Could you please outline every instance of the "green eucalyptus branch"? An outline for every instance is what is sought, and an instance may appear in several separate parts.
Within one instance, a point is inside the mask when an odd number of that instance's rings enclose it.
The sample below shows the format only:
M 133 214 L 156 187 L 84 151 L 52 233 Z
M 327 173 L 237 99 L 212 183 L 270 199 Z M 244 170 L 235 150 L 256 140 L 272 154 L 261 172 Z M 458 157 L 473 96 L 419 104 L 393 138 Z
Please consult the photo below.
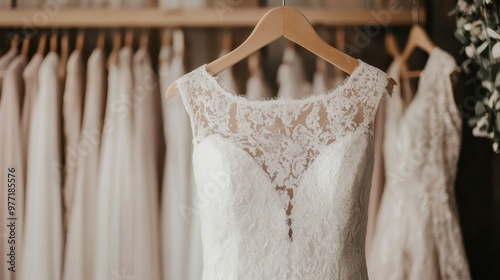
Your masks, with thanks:
M 469 118 L 468 122 L 473 128 L 473 135 L 477 137 L 484 137 L 492 140 L 493 149 L 496 153 L 500 153 L 500 36 L 499 11 L 492 0 L 459 0 L 453 12 L 457 17 L 455 36 L 463 45 L 462 50 L 468 58 L 461 66 L 464 71 L 470 75 L 475 68 L 475 77 L 479 83 L 484 95 L 478 98 L 475 106 L 474 115 Z

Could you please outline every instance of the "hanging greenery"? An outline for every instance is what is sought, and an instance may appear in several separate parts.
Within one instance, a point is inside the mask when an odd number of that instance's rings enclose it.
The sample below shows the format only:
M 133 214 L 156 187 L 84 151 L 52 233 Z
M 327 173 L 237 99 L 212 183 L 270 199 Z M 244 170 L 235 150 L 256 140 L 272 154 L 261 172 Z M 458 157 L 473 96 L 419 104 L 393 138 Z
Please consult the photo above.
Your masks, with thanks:
M 474 115 L 469 119 L 469 123 L 473 128 L 473 135 L 477 137 L 485 137 L 492 140 L 494 152 L 500 153 L 500 59 L 500 38 L 499 11 L 494 2 L 490 0 L 458 0 L 454 13 L 457 19 L 457 28 L 455 34 L 456 38 L 463 44 L 463 50 L 468 59 L 462 65 L 462 69 L 467 73 L 476 73 L 476 77 L 480 83 L 480 87 L 476 92 L 478 99 L 475 106 Z

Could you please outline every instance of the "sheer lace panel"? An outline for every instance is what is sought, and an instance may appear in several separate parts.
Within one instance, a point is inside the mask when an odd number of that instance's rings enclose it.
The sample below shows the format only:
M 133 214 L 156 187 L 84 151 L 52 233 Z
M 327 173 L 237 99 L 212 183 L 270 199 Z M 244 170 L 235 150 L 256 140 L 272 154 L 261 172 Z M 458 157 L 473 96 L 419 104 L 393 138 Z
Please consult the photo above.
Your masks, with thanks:
M 359 129 L 371 135 L 375 112 L 381 96 L 387 91 L 388 77 L 385 73 L 360 61 L 360 66 L 338 87 L 320 95 L 312 95 L 302 99 L 277 99 L 252 101 L 227 89 L 208 73 L 204 65 L 178 80 L 177 86 L 192 122 L 193 143 L 196 144 L 211 136 L 216 136 L 228 139 L 250 155 L 267 174 L 275 187 L 288 217 L 293 209 L 294 193 L 304 173 L 321 151 L 345 135 Z M 292 222 L 288 218 L 289 235 L 292 239 Z

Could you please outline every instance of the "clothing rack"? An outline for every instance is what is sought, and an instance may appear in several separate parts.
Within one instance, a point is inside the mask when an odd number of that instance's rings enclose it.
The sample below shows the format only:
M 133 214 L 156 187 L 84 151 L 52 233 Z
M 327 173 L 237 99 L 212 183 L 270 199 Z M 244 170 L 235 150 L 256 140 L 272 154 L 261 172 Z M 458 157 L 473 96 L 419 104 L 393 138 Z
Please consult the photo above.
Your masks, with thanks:
M 228 7 L 224 8 L 210 7 L 212 8 L 185 10 L 167 10 L 156 8 L 126 9 L 72 9 L 68 8 L 56 9 L 52 8 L 30 9 L 6 9 L 0 10 L 0 27 L 45 28 L 67 28 L 76 27 L 80 28 L 113 27 L 225 27 L 253 27 L 270 8 Z M 392 12 L 387 9 L 334 9 L 300 8 L 313 25 L 334 26 L 360 26 L 365 25 L 396 26 L 407 26 L 413 24 L 412 12 L 409 8 Z M 425 10 L 421 9 L 419 13 L 419 23 L 425 23 L 426 19 Z

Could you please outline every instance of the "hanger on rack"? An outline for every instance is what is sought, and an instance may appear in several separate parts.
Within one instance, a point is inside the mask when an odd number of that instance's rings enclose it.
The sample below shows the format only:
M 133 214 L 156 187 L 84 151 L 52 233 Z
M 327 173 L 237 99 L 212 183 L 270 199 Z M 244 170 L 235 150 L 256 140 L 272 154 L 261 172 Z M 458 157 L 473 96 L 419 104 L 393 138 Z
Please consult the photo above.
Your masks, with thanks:
M 414 78 L 420 76 L 421 70 L 414 70 L 412 71 L 408 70 L 408 60 L 412 52 L 417 48 L 423 49 L 426 53 L 430 54 L 436 46 L 429 37 L 425 30 L 419 25 L 418 21 L 419 15 L 418 16 L 419 7 L 418 0 L 413 0 L 412 11 L 413 24 L 411 29 L 409 35 L 405 48 L 401 56 L 401 76 L 405 78 Z
M 83 29 L 82 29 L 78 31 L 76 41 L 76 46 L 75 48 L 81 52 L 83 51 L 85 38 L 85 34 Z
M 19 35 L 16 33 L 15 33 L 12 38 L 10 49 L 11 50 L 17 50 L 17 49 L 19 42 Z
M 206 66 L 209 73 L 216 75 L 225 69 L 235 64 L 261 48 L 282 37 L 294 42 L 305 48 L 330 63 L 338 67 L 349 74 L 352 74 L 360 62 L 356 59 L 334 48 L 321 39 L 305 16 L 298 10 L 286 6 L 283 0 L 283 6 L 272 9 L 263 16 L 247 39 L 241 45 L 231 52 L 224 56 L 210 63 Z M 175 82 L 167 89 L 167 99 L 175 93 Z
M 111 53 L 108 59 L 108 67 L 116 62 L 118 55 L 119 52 L 122 46 L 122 35 L 120 31 L 118 30 L 114 32 L 113 39 L 113 48 Z
M 96 44 L 96 47 L 102 50 L 104 49 L 105 45 L 106 34 L 103 30 L 99 31 Z
M 401 54 L 398 47 L 396 38 L 392 32 L 393 31 L 388 31 L 385 36 L 385 42 L 386 52 L 393 58 L 399 57 Z
M 133 47 L 134 39 L 134 30 L 130 29 L 128 29 L 125 34 L 125 46 L 132 48 Z
M 222 50 L 225 50 L 230 51 L 232 48 L 232 34 L 230 29 L 224 29 L 222 33 Z
M 58 35 L 56 30 L 52 30 L 52 32 L 50 40 L 50 52 L 57 52 L 58 40 Z
M 67 31 L 65 30 L 62 36 L 61 43 L 61 54 L 59 63 L 58 68 L 58 77 L 62 80 L 64 80 L 66 76 L 66 66 L 69 54 L 69 35 Z
M 172 44 L 172 30 L 168 29 L 166 30 L 164 30 L 162 34 L 162 45 L 167 46 L 173 45 Z
M 346 37 L 345 32 L 345 28 L 341 26 L 336 29 L 335 38 L 335 42 L 337 49 L 338 49 L 343 52 L 345 51 L 345 39 Z M 337 67 L 335 68 L 334 69 L 334 73 L 335 77 L 340 77 L 344 75 L 342 71 Z
M 42 33 L 40 37 L 38 46 L 37 53 L 43 56 L 45 52 L 47 38 L 47 34 L 45 32 L 43 33 Z
M 407 67 L 408 60 L 411 54 L 417 47 L 423 50 L 427 53 L 430 54 L 436 46 L 430 39 L 427 34 L 421 26 L 417 25 L 413 25 L 410 31 L 408 40 L 405 48 L 401 56 L 402 62 L 401 75 L 406 78 L 412 78 L 419 77 L 421 70 L 408 70 L 408 65 Z
M 24 55 L 22 56 L 27 57 L 29 52 L 30 42 L 30 37 L 25 37 L 27 38 L 24 38 L 22 47 L 21 51 L 21 55 Z
M 146 29 L 142 31 L 140 39 L 140 47 L 147 48 L 148 48 L 149 42 L 150 33 L 149 29 Z

